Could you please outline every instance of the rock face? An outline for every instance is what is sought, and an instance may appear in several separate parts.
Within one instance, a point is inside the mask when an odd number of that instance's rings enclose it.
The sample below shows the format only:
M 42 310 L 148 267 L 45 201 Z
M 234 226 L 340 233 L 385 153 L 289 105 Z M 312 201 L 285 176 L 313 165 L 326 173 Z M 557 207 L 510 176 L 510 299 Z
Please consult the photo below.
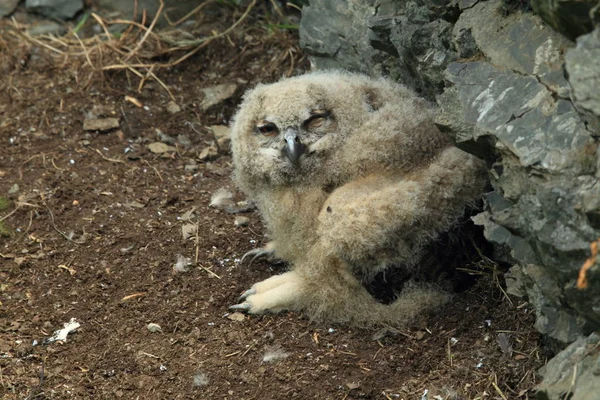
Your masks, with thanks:
M 343 68 L 375 75 L 390 75 L 438 104 L 437 125 L 452 136 L 458 146 L 485 159 L 488 164 L 493 191 L 486 196 L 486 211 L 474 218 L 476 223 L 482 225 L 487 239 L 496 246 L 499 259 L 513 265 L 506 278 L 508 289 L 513 294 L 527 297 L 537 313 L 536 328 L 563 347 L 600 328 L 600 267 L 594 266 L 587 271 L 588 287 L 582 290 L 576 285 L 580 269 L 590 254 L 590 244 L 600 238 L 600 177 L 598 143 L 600 135 L 600 28 L 577 38 L 576 44 L 550 27 L 535 13 L 508 9 L 503 0 L 418 0 L 402 2 L 387 0 L 357 1 L 313 0 L 303 11 L 301 42 L 316 68 Z M 593 398 L 591 386 L 576 393 L 573 399 Z M 546 391 L 549 399 L 560 398 L 560 387 Z M 576 9 L 563 12 L 563 19 L 576 18 Z M 571 37 L 590 30 L 592 25 L 587 25 L 574 33 Z M 558 364 L 548 364 L 548 370 L 553 371 Z M 573 1 L 547 2 L 567 4 Z
M 0 17 L 3 17 L 9 15 L 14 11 L 17 6 L 19 2 L 19 0 L 0 0 Z
M 573 40 L 579 36 L 590 32 L 593 28 L 593 20 L 597 18 L 597 15 L 600 10 L 600 3 L 596 0 L 531 0 L 531 6 L 547 23 L 555 29 Z
M 600 96 L 597 95 L 600 91 L 600 28 L 596 28 L 592 33 L 582 36 L 577 39 L 577 44 L 576 48 L 569 50 L 566 55 L 566 67 L 573 93 L 572 94 L 576 104 L 579 108 L 588 112 L 588 116 L 592 118 L 600 116 Z M 597 119 L 592 120 L 596 127 L 599 125 Z
M 600 391 L 600 380 L 594 372 L 600 364 L 600 354 L 596 350 L 600 339 L 600 335 L 595 333 L 586 338 L 580 338 L 569 346 L 561 353 L 552 360 L 540 371 L 544 378 L 544 382 L 540 385 L 537 398 L 542 400 L 563 398 L 564 393 L 572 393 L 571 399 L 592 399 L 597 398 Z M 575 374 L 573 373 L 578 369 L 584 372 Z
M 350 0 L 336 2 L 328 0 L 313 0 L 308 7 L 304 7 L 300 33 L 301 46 L 312 55 L 311 62 L 316 69 L 342 68 L 358 71 L 374 76 L 383 75 L 390 76 L 412 88 L 423 96 L 432 99 L 443 90 L 443 72 L 448 63 L 457 57 L 452 50 L 452 21 L 456 16 L 456 8 L 449 5 L 437 5 L 434 1 L 408 2 Z
M 36 12 L 49 18 L 53 18 L 65 20 L 73 18 L 77 13 L 83 9 L 83 0 L 26 0 L 26 7 L 28 11 Z

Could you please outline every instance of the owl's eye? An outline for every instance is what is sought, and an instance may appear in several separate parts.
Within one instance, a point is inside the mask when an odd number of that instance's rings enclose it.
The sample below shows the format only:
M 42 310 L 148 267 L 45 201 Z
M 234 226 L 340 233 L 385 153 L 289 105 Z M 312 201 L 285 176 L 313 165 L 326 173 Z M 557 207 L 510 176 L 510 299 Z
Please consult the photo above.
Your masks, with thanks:
M 331 113 L 326 110 L 317 109 L 311 111 L 311 116 L 306 120 L 305 120 L 303 124 L 306 129 L 313 129 L 321 127 L 328 118 L 330 117 Z
M 277 127 L 274 123 L 268 122 L 260 124 L 259 123 L 256 127 L 257 132 L 265 136 L 273 136 L 279 133 L 279 131 Z

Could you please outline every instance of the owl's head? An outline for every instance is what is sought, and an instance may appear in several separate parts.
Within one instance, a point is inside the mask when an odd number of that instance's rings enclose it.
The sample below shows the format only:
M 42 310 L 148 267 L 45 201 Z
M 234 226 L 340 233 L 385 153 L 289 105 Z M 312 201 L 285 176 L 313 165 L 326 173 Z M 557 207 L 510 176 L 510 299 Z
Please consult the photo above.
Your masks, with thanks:
M 401 109 L 394 111 L 385 105 L 389 103 L 397 107 L 410 93 L 406 88 L 384 80 L 377 80 L 361 75 L 337 71 L 322 71 L 286 79 L 273 84 L 261 85 L 246 93 L 232 125 L 232 150 L 236 179 L 244 191 L 254 186 L 309 185 L 325 185 L 351 163 L 347 153 L 363 153 L 368 160 L 371 142 L 378 141 L 385 144 L 385 135 L 396 135 L 389 129 L 384 129 L 379 125 L 391 125 L 396 129 L 399 125 L 391 120 L 396 111 L 403 113 Z M 364 142 L 365 146 L 347 143 L 357 136 Z

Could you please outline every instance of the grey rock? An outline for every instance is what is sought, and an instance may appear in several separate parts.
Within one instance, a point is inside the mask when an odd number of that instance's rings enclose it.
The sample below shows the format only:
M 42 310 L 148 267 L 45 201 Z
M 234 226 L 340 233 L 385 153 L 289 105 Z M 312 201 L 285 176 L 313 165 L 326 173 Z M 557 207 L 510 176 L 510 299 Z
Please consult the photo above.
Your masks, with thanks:
M 155 323 L 151 323 L 147 324 L 147 329 L 152 333 L 162 333 L 162 329 L 160 325 Z
M 369 28 L 368 35 L 369 41 L 372 47 L 378 50 L 388 53 L 394 57 L 399 57 L 399 54 L 396 48 L 391 42 L 389 38 L 392 30 L 398 23 L 397 19 L 394 17 L 384 16 L 370 17 L 368 28 Z
M 9 188 L 9 189 L 7 193 L 10 195 L 13 195 L 19 193 L 20 189 L 19 185 L 16 183 Z
M 452 134 L 460 147 L 475 149 L 475 153 L 485 156 L 493 167 L 492 181 L 495 191 L 487 196 L 488 212 L 475 218 L 475 222 L 484 226 L 484 234 L 490 242 L 498 244 L 498 255 L 514 266 L 507 281 L 511 293 L 526 295 L 536 311 L 536 329 L 565 344 L 573 341 L 577 336 L 600 326 L 600 284 L 592 284 L 585 295 L 575 288 L 577 273 L 589 253 L 589 243 L 600 235 L 590 223 L 587 214 L 596 214 L 600 201 L 599 182 L 595 175 L 597 146 L 583 119 L 568 100 L 561 99 L 533 76 L 499 69 L 487 62 L 451 63 L 446 72 L 446 79 L 451 84 L 438 99 L 440 107 L 436 122 Z
M 566 49 L 573 46 L 571 42 L 545 25 L 538 16 L 530 13 L 514 13 L 504 17 L 501 11 L 503 4 L 502 0 L 492 0 L 478 3 L 471 8 L 463 12 L 454 27 L 454 36 L 460 38 L 464 31 L 470 31 L 477 46 L 485 55 L 493 65 L 512 70 L 525 75 L 533 75 L 554 92 L 558 93 L 562 97 L 569 97 L 569 86 L 564 76 L 562 55 Z
M 437 121 L 440 125 L 453 129 L 458 142 L 476 139 L 480 136 L 493 135 L 496 140 L 495 150 L 518 158 L 523 166 L 553 172 L 568 170 L 574 173 L 592 172 L 595 167 L 594 143 L 582 120 L 569 102 L 554 99 L 551 91 L 533 77 L 499 70 L 486 62 L 473 62 L 465 64 L 455 63 L 449 66 L 445 78 L 455 85 L 447 90 L 438 100 L 441 106 Z
M 231 143 L 229 127 L 224 125 L 211 125 L 210 128 L 216 141 L 217 146 L 219 153 L 224 154 L 228 154 L 230 151 L 230 145 Z
M 234 225 L 237 227 L 241 227 L 246 226 L 248 225 L 250 221 L 248 217 L 242 216 L 236 216 L 234 220 Z
M 41 21 L 43 22 L 36 23 L 29 27 L 27 31 L 31 36 L 44 35 L 48 35 L 48 34 L 57 36 L 61 36 L 66 34 L 67 30 L 65 26 L 57 23 L 53 21 Z
M 224 137 L 217 140 L 217 145 L 219 153 L 224 154 L 228 154 L 230 153 L 231 139 L 228 137 Z
M 219 154 L 217 147 L 214 145 L 210 145 L 210 146 L 203 148 L 199 155 L 198 154 L 198 159 L 202 161 L 209 161 L 218 158 Z
M 191 160 L 189 163 L 184 166 L 184 170 L 187 172 L 194 172 L 198 171 L 199 167 L 195 160 Z
M 535 12 L 541 16 L 549 25 L 569 38 L 575 40 L 578 36 L 588 33 L 593 29 L 592 15 L 592 10 L 598 7 L 598 0 L 531 0 L 531 5 Z
M 596 28 L 592 33 L 582 36 L 577 39 L 577 47 L 570 49 L 565 55 L 566 67 L 572 89 L 572 95 L 576 105 L 582 109 L 592 113 L 596 118 L 600 118 L 600 28 Z
M 484 212 L 472 218 L 476 224 L 484 227 L 484 236 L 490 242 L 496 245 L 498 253 L 494 255 L 496 260 L 511 264 L 518 262 L 525 264 L 538 262 L 537 256 L 528 242 L 521 237 L 514 235 L 506 228 L 493 221 L 491 212 Z
M 233 95 L 237 89 L 237 84 L 231 83 L 227 83 L 201 89 L 200 91 L 203 96 L 200 106 L 201 110 L 205 111 L 211 107 L 219 104 Z
M 178 104 L 173 101 L 169 101 L 169 102 L 166 106 L 166 110 L 171 114 L 175 114 L 180 112 L 181 110 L 181 108 Z
M 77 13 L 83 9 L 83 0 L 26 0 L 26 9 L 40 14 L 50 18 L 54 18 L 64 20 L 72 19 Z
M 344 2 L 336 2 L 325 0 L 316 0 L 311 2 L 309 7 L 304 7 L 300 30 L 300 44 L 309 55 L 313 69 L 341 68 L 361 72 L 374 76 L 387 75 L 410 87 L 431 100 L 443 90 L 443 72 L 447 64 L 456 58 L 452 42 L 452 24 L 445 19 L 456 8 L 448 3 L 425 0 L 404 2 L 390 1 L 366 1 L 351 0 Z
M 473 57 L 479 53 L 480 51 L 474 38 L 472 34 L 471 28 L 463 28 L 458 31 L 455 35 L 455 45 L 458 51 L 458 56 L 462 58 L 468 58 Z
M 579 338 L 551 360 L 539 372 L 544 378 L 537 388 L 536 398 L 542 400 L 557 400 L 567 398 L 571 400 L 586 400 L 597 399 L 600 392 L 600 380 L 598 376 L 600 369 L 600 354 L 597 350 L 600 343 L 600 335 L 594 333 L 589 336 Z
M 0 0 L 0 17 L 4 17 L 10 15 L 16 8 L 20 0 Z
M 171 152 L 175 152 L 178 150 L 174 147 L 161 142 L 154 142 L 147 145 L 148 150 L 155 154 L 161 154 Z
M 222 138 L 229 138 L 230 134 L 229 127 L 225 125 L 212 125 L 209 127 L 213 134 L 215 139 L 218 140 Z
M 399 63 L 405 66 L 405 71 L 403 75 L 398 77 L 399 81 L 414 89 L 423 96 L 432 99 L 443 90 L 443 83 L 444 71 L 449 63 L 457 58 L 452 48 L 452 24 L 442 19 L 437 19 L 423 24 L 428 8 L 420 7 L 414 10 L 414 15 L 399 17 L 399 23 L 391 30 L 390 40 L 399 55 Z M 409 1 L 408 5 L 413 4 Z
M 376 1 L 349 0 L 345 1 L 312 0 L 309 6 L 303 6 L 300 30 L 300 45 L 310 56 L 312 66 L 317 69 L 340 68 L 368 73 L 372 58 L 381 52 L 372 48 L 366 39 L 368 35 L 366 23 L 368 17 L 377 16 Z
M 86 118 L 83 123 L 83 129 L 86 131 L 106 131 L 118 128 L 119 126 L 119 119 L 112 117 L 108 117 L 104 118 Z
M 450 4 L 458 6 L 461 10 L 464 10 L 472 7 L 476 4 L 477 4 L 479 0 L 452 0 Z
M 137 0 L 137 2 L 131 1 L 113 0 L 94 0 L 94 5 L 102 11 L 109 11 L 113 16 L 116 14 L 122 18 L 127 20 L 134 19 L 139 22 L 142 18 L 144 11 L 148 22 L 153 20 L 159 8 L 160 4 L 158 0 Z M 157 27 L 165 27 L 169 25 L 164 13 L 166 13 L 171 21 L 176 21 L 187 14 L 200 4 L 205 0 L 189 0 L 185 1 L 177 0 L 164 0 L 164 9 L 157 21 Z M 206 13 L 214 14 L 220 12 L 219 5 L 211 7 L 210 5 L 202 10 Z M 137 10 L 134 8 L 137 3 Z
M 173 137 L 165 133 L 159 129 L 155 128 L 156 136 L 156 137 L 159 141 L 171 146 L 175 145 L 176 141 L 177 140 Z
M 189 148 L 192 147 L 192 143 L 188 136 L 184 134 L 179 134 L 177 137 L 177 142 L 182 146 L 185 148 Z

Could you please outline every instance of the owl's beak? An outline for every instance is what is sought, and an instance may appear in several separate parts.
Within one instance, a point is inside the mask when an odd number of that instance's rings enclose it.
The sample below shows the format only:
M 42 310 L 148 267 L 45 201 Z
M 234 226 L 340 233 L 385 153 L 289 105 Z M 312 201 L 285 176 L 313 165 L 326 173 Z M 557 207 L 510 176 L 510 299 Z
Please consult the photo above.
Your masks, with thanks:
M 285 144 L 282 150 L 283 154 L 287 157 L 294 166 L 298 166 L 300 157 L 305 151 L 307 147 L 302 143 L 301 143 L 296 130 L 289 128 L 284 131 L 284 138 Z

